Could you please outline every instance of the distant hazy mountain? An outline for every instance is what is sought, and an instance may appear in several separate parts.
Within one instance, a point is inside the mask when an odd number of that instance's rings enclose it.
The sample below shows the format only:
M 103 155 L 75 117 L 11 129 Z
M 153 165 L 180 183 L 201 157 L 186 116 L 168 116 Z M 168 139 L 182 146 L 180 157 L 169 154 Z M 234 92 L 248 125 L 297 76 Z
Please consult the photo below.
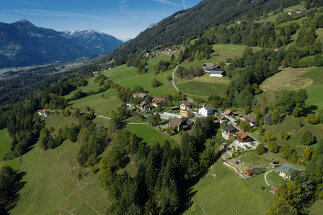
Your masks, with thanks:
M 88 57 L 109 52 L 119 47 L 123 42 L 112 36 L 92 30 L 69 32 L 58 32 L 54 30 L 38 27 L 26 20 L 22 20 L 11 24 L 0 23 L 0 68 L 33 65 L 37 65 L 51 63 L 58 61 L 64 62 L 74 60 L 81 57 Z

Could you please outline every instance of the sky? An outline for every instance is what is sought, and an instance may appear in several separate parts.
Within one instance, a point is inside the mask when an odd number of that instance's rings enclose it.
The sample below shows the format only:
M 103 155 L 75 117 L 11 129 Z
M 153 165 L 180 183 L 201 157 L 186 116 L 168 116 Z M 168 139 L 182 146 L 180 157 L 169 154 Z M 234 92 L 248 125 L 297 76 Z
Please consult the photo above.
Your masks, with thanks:
M 120 39 L 125 40 L 133 38 L 152 24 L 157 23 L 177 11 L 189 8 L 199 3 L 202 0 L 0 0 L 0 22 L 11 23 L 25 18 L 37 26 L 54 29 L 58 31 L 62 31 L 66 30 L 70 31 L 92 29 L 100 31 L 114 36 Z

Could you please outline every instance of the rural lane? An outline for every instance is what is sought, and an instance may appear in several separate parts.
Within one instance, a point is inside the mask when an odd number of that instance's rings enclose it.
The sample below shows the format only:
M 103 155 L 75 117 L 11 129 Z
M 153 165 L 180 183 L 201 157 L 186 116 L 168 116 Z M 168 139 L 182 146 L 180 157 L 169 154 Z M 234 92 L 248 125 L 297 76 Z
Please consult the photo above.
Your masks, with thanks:
M 274 170 L 269 170 L 271 171 L 267 171 L 264 176 L 265 181 L 268 187 L 269 186 L 270 188 L 270 185 L 267 180 L 267 174 L 273 171 Z
M 178 91 L 180 91 L 175 84 L 175 73 L 178 67 L 178 64 L 172 73 L 172 83 L 174 88 Z

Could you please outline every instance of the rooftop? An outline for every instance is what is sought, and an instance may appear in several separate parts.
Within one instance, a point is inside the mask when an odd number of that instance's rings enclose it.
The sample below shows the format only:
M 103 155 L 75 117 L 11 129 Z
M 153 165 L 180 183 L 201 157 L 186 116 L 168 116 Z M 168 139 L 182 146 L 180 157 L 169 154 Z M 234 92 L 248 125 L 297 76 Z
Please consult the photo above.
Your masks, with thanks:
M 237 129 L 235 127 L 231 126 L 225 126 L 223 129 L 223 131 L 230 132 L 237 131 Z
M 228 108 L 224 113 L 224 114 L 228 115 L 232 113 L 232 110 L 231 112 Z
M 223 74 L 225 72 L 223 71 L 216 71 L 212 70 L 211 72 L 210 70 L 210 74 Z
M 281 169 L 280 171 L 286 173 L 290 175 L 293 171 L 300 171 L 298 172 L 302 171 L 302 170 L 293 166 L 288 166 L 286 167 Z

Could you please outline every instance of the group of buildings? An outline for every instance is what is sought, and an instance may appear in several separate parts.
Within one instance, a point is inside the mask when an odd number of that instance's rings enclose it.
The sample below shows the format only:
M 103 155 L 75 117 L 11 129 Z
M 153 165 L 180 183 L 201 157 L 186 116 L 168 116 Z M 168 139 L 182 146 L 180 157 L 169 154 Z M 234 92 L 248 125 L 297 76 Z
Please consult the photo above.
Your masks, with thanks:
M 234 140 L 233 145 L 244 150 L 251 149 L 255 149 L 258 144 L 255 140 L 247 134 L 245 132 L 241 131 L 234 126 L 232 125 L 226 125 L 222 130 L 222 135 L 224 139 L 228 140 L 235 137 L 235 142 Z M 219 115 L 218 119 L 221 125 L 224 121 L 228 122 L 234 115 L 234 113 L 230 110 L 226 110 L 223 115 Z M 246 115 L 245 117 L 244 115 L 244 119 L 249 121 L 250 125 L 254 125 L 255 121 L 254 117 L 250 115 Z M 248 120 L 252 119 L 251 120 L 251 121 Z
M 220 70 L 220 66 L 216 64 L 212 63 L 205 63 L 203 67 L 202 67 L 205 72 L 211 74 L 208 76 L 213 77 L 223 77 L 225 76 L 225 72 L 222 70 Z

